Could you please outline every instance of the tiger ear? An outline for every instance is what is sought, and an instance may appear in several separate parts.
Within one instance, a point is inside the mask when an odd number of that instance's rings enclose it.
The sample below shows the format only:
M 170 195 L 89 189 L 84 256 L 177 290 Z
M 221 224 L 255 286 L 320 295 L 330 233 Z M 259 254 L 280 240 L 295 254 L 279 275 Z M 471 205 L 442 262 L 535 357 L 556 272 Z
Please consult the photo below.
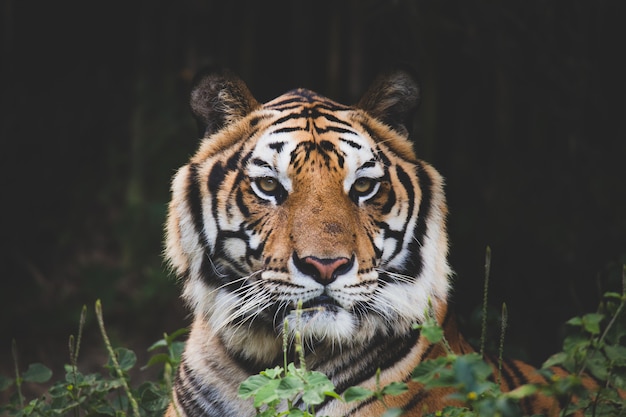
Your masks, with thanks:
M 366 111 L 372 116 L 388 125 L 393 129 L 404 136 L 408 136 L 412 123 L 412 118 L 419 104 L 420 94 L 418 83 L 412 73 L 405 69 L 399 69 L 388 72 L 376 79 L 356 106 Z
M 224 127 L 244 117 L 260 105 L 253 96 L 244 82 L 228 70 L 222 69 L 205 70 L 197 76 L 192 89 L 190 101 L 191 108 L 203 135 L 207 137 Z

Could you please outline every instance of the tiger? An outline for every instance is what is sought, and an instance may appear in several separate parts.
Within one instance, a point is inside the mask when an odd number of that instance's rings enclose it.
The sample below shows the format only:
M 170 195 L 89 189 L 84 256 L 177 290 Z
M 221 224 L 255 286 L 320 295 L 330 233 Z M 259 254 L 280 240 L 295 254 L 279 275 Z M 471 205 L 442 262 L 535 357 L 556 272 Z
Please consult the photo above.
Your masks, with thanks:
M 174 383 L 167 417 L 232 416 L 255 416 L 253 402 L 238 397 L 238 388 L 246 378 L 283 363 L 283 339 L 293 341 L 298 331 L 307 368 L 326 374 L 340 394 L 353 385 L 372 389 L 397 381 L 408 383 L 408 391 L 385 399 L 385 404 L 372 398 L 350 403 L 329 397 L 316 410 L 320 416 L 380 416 L 388 406 L 402 409 L 405 416 L 420 416 L 452 404 L 447 388 L 427 390 L 411 378 L 413 369 L 423 361 L 448 354 L 441 343 L 432 343 L 415 327 L 431 313 L 442 327 L 449 348 L 458 355 L 476 351 L 460 333 L 449 304 L 452 270 L 448 262 L 447 209 L 443 176 L 428 163 L 418 158 L 410 130 L 421 93 L 415 75 L 404 69 L 389 70 L 374 81 L 356 105 L 343 105 L 307 89 L 295 89 L 261 105 L 239 77 L 226 69 L 216 69 L 201 76 L 191 90 L 190 107 L 203 132 L 198 151 L 173 176 L 165 235 L 165 255 L 182 287 L 182 296 L 192 315 L 190 331 Z M 529 364 L 507 359 L 502 364 L 501 388 L 506 391 L 522 384 L 547 382 Z M 537 395 L 520 402 L 525 414 L 556 415 L 559 406 L 553 398 Z

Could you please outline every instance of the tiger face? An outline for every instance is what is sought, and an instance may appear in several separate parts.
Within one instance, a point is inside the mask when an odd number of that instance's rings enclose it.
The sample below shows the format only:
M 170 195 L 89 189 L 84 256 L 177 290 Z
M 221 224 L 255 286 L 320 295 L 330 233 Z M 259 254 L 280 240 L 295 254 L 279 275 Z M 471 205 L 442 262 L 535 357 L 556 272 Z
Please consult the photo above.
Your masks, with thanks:
M 263 364 L 275 356 L 280 347 L 285 319 L 291 332 L 298 330 L 309 345 L 348 348 L 377 336 L 403 335 L 410 331 L 412 323 L 421 321 L 430 304 L 434 308 L 445 303 L 448 290 L 447 238 L 445 228 L 446 209 L 441 177 L 431 166 L 417 159 L 404 122 L 417 104 L 418 90 L 411 77 L 403 72 L 393 73 L 375 83 L 357 106 L 344 106 L 307 90 L 293 90 L 261 106 L 238 78 L 222 71 L 203 78 L 192 92 L 192 108 L 206 130 L 200 148 L 188 164 L 180 169 L 173 180 L 166 243 L 167 258 L 184 283 L 184 297 L 194 312 L 195 320 L 204 322 L 232 349 L 239 349 L 247 358 Z

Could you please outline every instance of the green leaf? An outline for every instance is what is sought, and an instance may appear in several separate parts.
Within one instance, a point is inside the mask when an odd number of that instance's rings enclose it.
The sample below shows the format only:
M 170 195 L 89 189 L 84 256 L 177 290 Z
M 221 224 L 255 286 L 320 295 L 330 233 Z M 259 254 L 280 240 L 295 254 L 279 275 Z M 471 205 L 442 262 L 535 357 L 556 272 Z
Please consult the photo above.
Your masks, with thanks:
M 392 382 L 383 388 L 382 393 L 382 394 L 387 395 L 399 395 L 408 391 L 408 386 L 406 383 L 398 382 Z
M 555 354 L 550 357 L 543 363 L 542 368 L 547 368 L 564 363 L 568 358 L 568 357 L 567 353 L 563 352 L 558 352 L 560 353 Z
M 151 345 L 147 350 L 149 352 L 162 347 L 167 347 L 167 342 L 165 339 L 161 339 Z
M 416 327 L 420 329 L 421 334 L 427 338 L 429 342 L 433 343 L 438 343 L 442 340 L 443 336 L 443 329 L 439 325 L 435 319 L 431 317 L 427 317 L 424 322 Z
M 591 334 L 596 335 L 600 333 L 600 322 L 604 319 L 604 315 L 599 313 L 591 313 L 583 316 L 582 320 L 583 324 L 583 328 Z
M 316 405 L 320 404 L 324 401 L 326 396 L 325 392 L 312 388 L 308 386 L 305 386 L 304 391 L 302 398 L 303 402 L 308 405 Z
M 277 388 L 281 381 L 280 379 L 272 379 L 267 381 L 267 383 L 259 388 L 256 392 L 254 399 L 254 407 L 259 407 L 265 404 L 270 404 L 275 401 L 279 399 L 277 392 Z
M 473 392 L 479 395 L 481 394 L 490 388 L 491 384 L 486 382 L 487 377 L 491 376 L 492 368 L 487 364 L 486 364 L 478 354 L 469 354 L 467 355 L 459 356 L 453 364 L 453 368 L 455 379 L 460 383 L 463 388 L 463 392 Z
M 373 396 L 374 392 L 366 388 L 358 386 L 354 386 L 347 389 L 343 394 L 344 399 L 346 402 L 361 401 L 365 400 Z
M 149 386 L 142 392 L 141 397 L 141 407 L 147 411 L 152 412 L 158 412 L 164 410 L 168 406 L 169 400 L 168 396 L 161 393 L 153 387 Z
M 304 382 L 300 378 L 291 375 L 287 375 L 279 381 L 276 391 L 276 393 L 280 399 L 289 399 L 295 397 L 298 393 L 304 389 Z
M 605 357 L 599 352 L 595 351 L 595 352 L 589 355 L 586 360 L 586 371 L 590 373 L 600 380 L 603 381 L 607 379 L 609 374 L 608 364 Z
M 307 374 L 306 379 L 308 385 L 315 387 L 321 390 L 331 391 L 334 390 L 334 386 L 332 382 L 328 378 L 325 374 L 316 371 L 312 371 Z
M 305 377 L 306 383 L 304 386 L 303 401 L 309 405 L 317 405 L 322 403 L 325 399 L 327 393 L 334 391 L 334 386 L 325 374 L 316 371 L 312 371 L 307 373 Z
M 605 293 L 604 294 L 604 298 L 612 298 L 617 300 L 620 301 L 622 297 L 622 295 L 616 292 L 607 292 Z
M 23 380 L 29 382 L 42 383 L 46 382 L 50 379 L 52 375 L 52 371 L 48 368 L 42 364 L 38 363 L 34 363 L 28 366 L 30 367 L 22 375 Z
M 168 363 L 170 359 L 169 355 L 164 353 L 160 353 L 162 354 L 157 354 L 152 356 L 144 367 L 140 368 L 143 370 L 151 366 L 158 364 L 164 363 Z
M 579 317 L 575 317 L 565 322 L 568 324 L 574 326 L 582 326 L 583 324 L 583 322 L 581 318 Z
M 269 378 L 270 379 L 274 379 L 280 377 L 283 372 L 284 371 L 282 367 L 278 366 L 274 367 L 276 368 L 270 369 L 265 369 L 267 370 L 261 372 L 260 374 L 265 376 Z
M 626 366 L 626 346 L 614 345 L 607 345 L 604 349 L 608 359 L 614 362 L 615 365 L 620 366 Z
M 446 368 L 449 364 L 448 358 L 442 356 L 432 360 L 426 360 L 422 362 L 413 370 L 412 380 L 425 384 L 431 381 L 439 376 Z
M 248 378 L 240 384 L 238 395 L 239 397 L 244 399 L 249 398 L 257 393 L 259 389 L 266 385 L 271 379 L 261 373 L 260 375 L 253 375 Z
M 172 344 L 176 339 L 183 335 L 187 334 L 190 330 L 187 328 L 180 328 L 174 332 L 170 335 L 166 336 L 166 340 L 168 344 Z M 180 342 L 183 343 L 185 342 Z
M 120 367 L 125 372 L 130 370 L 136 363 L 137 358 L 135 353 L 131 350 L 124 348 L 118 348 L 114 350 Z
M 513 390 L 508 392 L 503 395 L 509 398 L 517 400 L 527 397 L 535 393 L 538 389 L 538 387 L 534 385 L 526 384 L 518 387 Z
M 430 326 L 422 328 L 422 334 L 432 343 L 437 343 L 441 341 L 443 337 L 443 330 L 441 327 L 437 326 Z
M 172 359 L 177 363 L 179 363 L 186 344 L 180 341 L 176 341 L 171 343 L 170 350 L 170 354 Z

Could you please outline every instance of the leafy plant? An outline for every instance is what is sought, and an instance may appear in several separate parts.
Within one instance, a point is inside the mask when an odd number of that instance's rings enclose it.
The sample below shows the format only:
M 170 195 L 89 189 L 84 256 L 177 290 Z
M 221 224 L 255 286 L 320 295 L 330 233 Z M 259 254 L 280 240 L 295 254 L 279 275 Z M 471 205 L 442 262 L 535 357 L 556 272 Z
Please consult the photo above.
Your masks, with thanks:
M 24 373 L 20 373 L 14 346 L 15 378 L 0 377 L 0 390 L 6 390 L 14 386 L 15 391 L 7 405 L 0 406 L 0 413 L 18 417 L 36 416 L 51 417 L 61 416 L 102 415 L 121 417 L 131 415 L 135 417 L 162 416 L 170 400 L 171 386 L 171 379 L 179 362 L 182 342 L 174 340 L 186 332 L 181 329 L 171 335 L 165 334 L 163 339 L 153 344 L 149 351 L 165 348 L 166 352 L 153 355 L 146 366 L 163 365 L 163 370 L 158 380 L 145 382 L 135 388 L 131 388 L 129 372 L 136 366 L 137 358 L 134 352 L 125 348 L 113 348 L 106 332 L 103 319 L 101 303 L 97 300 L 95 309 L 101 333 L 110 358 L 104 367 L 109 373 L 104 375 L 98 373 L 84 374 L 78 370 L 77 364 L 86 313 L 86 306 L 82 310 L 77 338 L 69 337 L 70 363 L 64 366 L 65 376 L 51 385 L 44 396 L 26 402 L 22 393 L 21 387 L 24 382 L 47 383 L 52 378 L 52 371 L 41 364 L 31 364 Z
M 287 320 L 285 320 L 283 330 L 283 339 L 284 367 L 278 366 L 272 369 L 268 369 L 250 377 L 241 384 L 239 390 L 239 396 L 244 399 L 252 398 L 254 407 L 257 411 L 257 417 L 275 417 L 279 416 L 300 417 L 315 417 L 315 407 L 321 404 L 329 397 L 341 401 L 351 402 L 364 400 L 374 397 L 384 403 L 384 396 L 400 394 L 407 391 L 406 383 L 394 382 L 383 387 L 378 383 L 380 372 L 377 373 L 377 389 L 373 391 L 362 387 L 350 387 L 344 392 L 343 397 L 337 394 L 334 386 L 327 376 L 320 372 L 307 370 L 299 331 L 295 331 L 295 349 L 299 356 L 299 367 L 292 362 L 287 363 L 288 342 L 287 338 L 288 332 Z M 400 415 L 401 410 L 389 408 L 383 417 L 394 417 Z M 296 399 L 303 403 L 303 410 L 296 406 Z M 302 313 L 301 304 L 296 311 L 297 318 Z
M 624 265 L 622 275 L 623 294 L 612 292 L 605 293 L 604 298 L 597 312 L 570 319 L 567 323 L 570 327 L 570 334 L 565 338 L 562 351 L 552 356 L 542 365 L 542 372 L 552 383 L 542 389 L 543 393 L 564 399 L 565 404 L 563 415 L 578 410 L 584 410 L 586 415 L 599 416 L 611 416 L 626 415 L 626 400 L 620 396 L 619 390 L 626 391 L 626 347 L 622 343 L 626 335 L 626 322 L 622 313 L 626 302 L 626 267 Z M 581 383 L 587 373 L 600 383 L 598 391 L 590 392 L 581 389 Z M 560 366 L 570 372 L 570 376 L 562 378 L 549 371 L 551 366 Z M 573 401 L 574 394 L 579 395 L 577 400 Z

